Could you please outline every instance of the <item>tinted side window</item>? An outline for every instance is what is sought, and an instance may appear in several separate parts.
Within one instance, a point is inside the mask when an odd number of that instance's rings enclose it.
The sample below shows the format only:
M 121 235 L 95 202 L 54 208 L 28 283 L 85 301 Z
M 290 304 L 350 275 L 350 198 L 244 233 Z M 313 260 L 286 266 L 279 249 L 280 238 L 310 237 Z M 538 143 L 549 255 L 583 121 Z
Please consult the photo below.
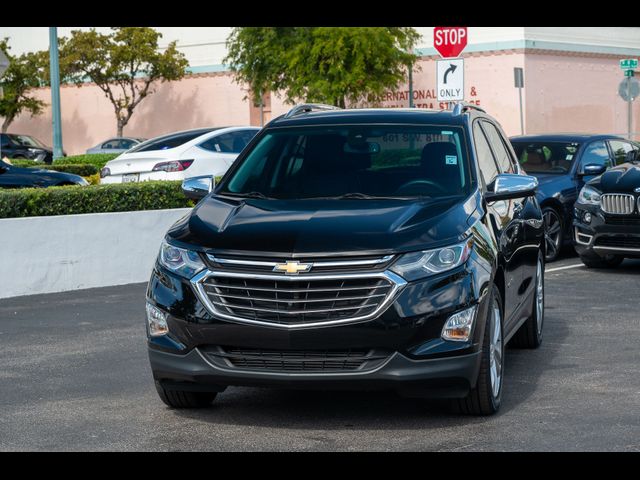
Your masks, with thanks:
M 126 139 L 122 139 L 120 143 L 120 148 L 130 149 L 135 143 L 133 140 Z
M 489 144 L 481 128 L 479 122 L 475 122 L 473 128 L 475 145 L 476 147 L 476 153 L 480 170 L 486 184 L 490 184 L 497 175 L 498 173 L 498 169 L 493 155 L 489 146 Z
M 482 122 L 482 126 L 492 147 L 496 157 L 496 159 L 502 173 L 514 173 L 514 170 L 510 155 L 505 145 L 501 135 L 493 124 L 486 122 Z
M 240 153 L 250 140 L 257 132 L 248 132 L 252 135 L 247 135 L 248 131 L 237 131 L 214 136 L 214 137 L 198 145 L 202 148 L 213 152 L 228 153 Z
M 115 139 L 112 139 L 102 144 L 102 148 L 105 149 L 114 149 L 119 148 L 119 140 Z
M 586 149 L 581 158 L 580 172 L 582 172 L 585 165 L 590 164 L 602 165 L 609 169 L 612 165 L 612 164 L 607 147 L 604 141 L 595 141 L 586 146 Z
M 609 143 L 615 159 L 615 164 L 619 165 L 626 162 L 626 154 L 631 151 L 634 150 L 631 144 L 627 142 L 618 140 L 610 140 Z

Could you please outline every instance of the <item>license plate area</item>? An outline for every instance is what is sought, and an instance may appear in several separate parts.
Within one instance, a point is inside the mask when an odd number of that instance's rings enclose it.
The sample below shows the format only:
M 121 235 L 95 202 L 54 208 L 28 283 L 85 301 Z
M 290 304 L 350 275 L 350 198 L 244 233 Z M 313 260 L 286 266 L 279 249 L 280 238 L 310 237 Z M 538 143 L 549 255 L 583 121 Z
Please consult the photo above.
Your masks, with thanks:
M 122 183 L 140 182 L 139 181 L 139 173 L 135 173 L 137 174 L 123 174 L 122 179 Z

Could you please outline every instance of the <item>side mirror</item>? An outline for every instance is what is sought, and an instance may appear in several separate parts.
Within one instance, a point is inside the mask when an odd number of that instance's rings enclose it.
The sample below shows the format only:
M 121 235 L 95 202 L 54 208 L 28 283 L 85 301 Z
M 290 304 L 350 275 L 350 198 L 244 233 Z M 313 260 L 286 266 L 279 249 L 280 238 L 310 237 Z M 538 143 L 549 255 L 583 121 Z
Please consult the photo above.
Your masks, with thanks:
M 599 164 L 586 164 L 583 168 L 579 175 L 582 176 L 595 176 L 600 175 L 606 171 L 606 166 Z
M 183 180 L 182 187 L 183 194 L 188 198 L 195 200 L 200 200 L 209 194 L 215 188 L 215 178 L 211 176 L 197 176 Z
M 493 188 L 485 194 L 485 201 L 490 202 L 525 197 L 534 195 L 538 186 L 538 180 L 534 176 L 511 174 L 499 174 L 492 184 Z

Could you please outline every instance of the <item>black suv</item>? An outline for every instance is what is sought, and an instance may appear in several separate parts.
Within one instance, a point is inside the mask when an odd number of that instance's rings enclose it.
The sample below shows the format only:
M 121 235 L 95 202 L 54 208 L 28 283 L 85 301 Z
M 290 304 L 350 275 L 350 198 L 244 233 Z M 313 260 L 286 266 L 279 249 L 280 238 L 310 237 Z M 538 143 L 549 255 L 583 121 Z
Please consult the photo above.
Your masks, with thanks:
M 629 151 L 627 155 L 627 162 L 611 169 L 588 182 L 581 190 L 574 210 L 575 248 L 584 264 L 589 267 L 600 268 L 610 268 L 618 266 L 625 258 L 640 258 L 640 164 L 637 151 Z
M 294 388 L 393 389 L 407 396 L 451 398 L 458 411 L 476 414 L 494 414 L 501 402 L 505 343 L 511 339 L 520 346 L 535 348 L 541 343 L 544 308 L 544 235 L 541 211 L 535 197 L 536 179 L 520 173 L 514 152 L 497 122 L 477 107 L 458 103 L 451 112 L 408 109 L 342 109 L 304 104 L 273 120 L 250 142 L 213 192 L 210 178 L 187 179 L 182 186 L 190 197 L 205 197 L 168 231 L 149 283 L 146 303 L 149 356 L 157 390 L 163 402 L 172 407 L 205 407 L 230 384 Z
M 6 133 L 0 134 L 0 158 L 6 157 L 12 159 L 28 159 L 48 164 L 52 164 L 53 160 L 53 149 L 32 136 Z M 66 157 L 66 152 L 62 154 Z

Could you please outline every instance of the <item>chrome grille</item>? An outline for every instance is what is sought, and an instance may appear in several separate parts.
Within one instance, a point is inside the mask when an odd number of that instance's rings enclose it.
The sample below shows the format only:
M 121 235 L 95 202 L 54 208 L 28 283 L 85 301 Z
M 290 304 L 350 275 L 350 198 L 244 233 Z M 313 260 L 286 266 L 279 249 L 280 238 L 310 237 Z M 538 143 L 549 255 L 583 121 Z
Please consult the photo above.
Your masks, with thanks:
M 601 196 L 601 207 L 604 212 L 611 214 L 628 215 L 634 212 L 634 208 L 635 200 L 633 195 L 625 194 L 605 194 Z
M 213 314 L 228 319 L 245 323 L 252 323 L 290 328 L 344 323 L 369 319 L 380 313 L 389 305 L 399 288 L 405 284 L 404 280 L 390 272 L 330 275 L 300 275 L 294 276 L 232 273 L 219 271 L 205 271 L 194 278 L 192 282 L 200 299 Z

